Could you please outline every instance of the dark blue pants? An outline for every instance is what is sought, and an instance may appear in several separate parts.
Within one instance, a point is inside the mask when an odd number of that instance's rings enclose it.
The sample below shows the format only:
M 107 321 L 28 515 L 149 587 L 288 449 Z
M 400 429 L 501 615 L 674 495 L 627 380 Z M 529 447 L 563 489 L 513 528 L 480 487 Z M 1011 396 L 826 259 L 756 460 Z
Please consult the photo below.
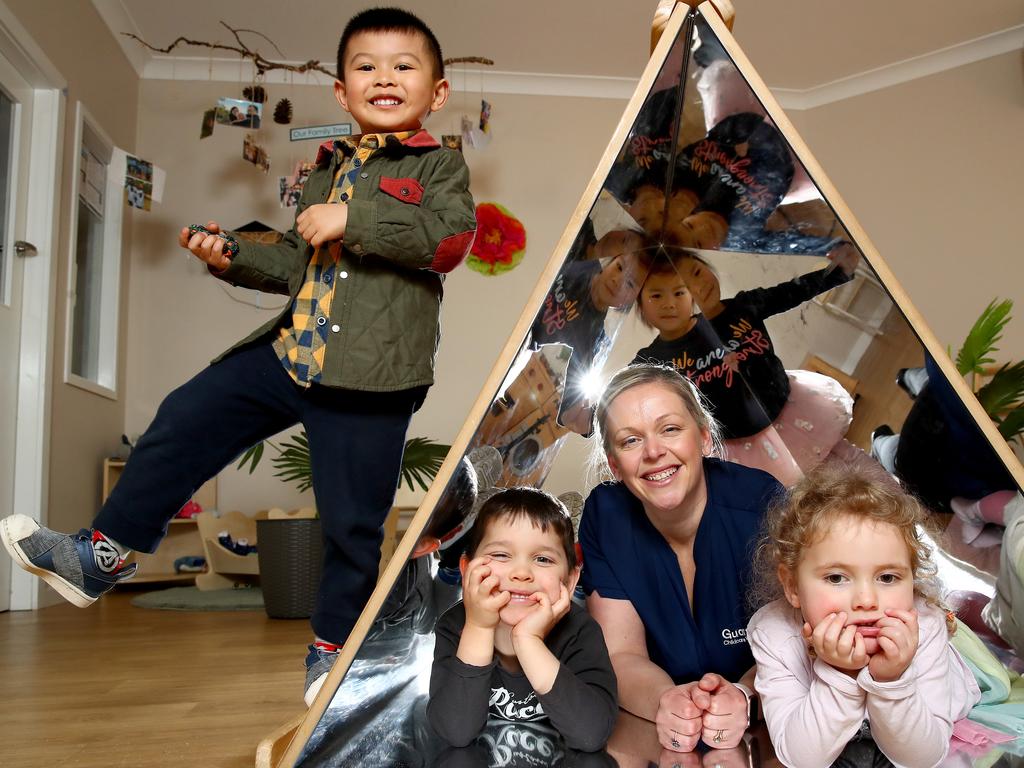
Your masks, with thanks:
M 314 495 L 323 530 L 324 551 L 323 574 L 311 626 L 319 637 L 339 645 L 344 642 L 374 587 L 377 578 L 383 523 L 393 503 L 399 476 L 406 432 L 412 415 L 425 395 L 426 387 L 391 393 L 375 393 L 316 386 L 300 388 L 288 375 L 268 342 L 236 351 L 166 396 L 149 428 L 139 440 L 117 484 L 93 522 L 93 527 L 129 548 L 152 553 L 165 534 L 168 522 L 196 490 L 253 444 L 300 422 L 304 426 L 310 443 Z

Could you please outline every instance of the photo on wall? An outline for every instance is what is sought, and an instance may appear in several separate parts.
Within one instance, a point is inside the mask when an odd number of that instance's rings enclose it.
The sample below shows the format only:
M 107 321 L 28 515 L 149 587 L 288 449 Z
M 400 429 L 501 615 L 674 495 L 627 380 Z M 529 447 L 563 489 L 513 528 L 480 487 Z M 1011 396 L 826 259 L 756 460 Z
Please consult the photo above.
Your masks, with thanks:
M 125 201 L 127 206 L 148 211 L 151 210 L 152 195 L 152 184 L 129 177 L 125 179 Z
M 201 125 L 200 139 L 206 138 L 213 134 L 214 128 L 216 123 L 217 111 L 216 109 L 209 109 L 204 112 Z
M 261 125 L 263 105 L 257 102 L 228 98 L 224 97 L 218 100 L 215 112 L 216 118 L 216 123 L 230 126 L 259 129 Z
M 298 161 L 291 175 L 279 177 L 279 197 L 282 208 L 296 207 L 300 199 L 303 186 L 315 166 L 312 162 Z
M 126 156 L 125 201 L 128 206 L 148 211 L 152 209 L 154 168 L 152 163 L 136 157 L 130 155 Z
M 270 164 L 269 156 L 264 148 L 256 143 L 256 137 L 252 134 L 246 134 L 243 144 L 243 159 L 253 164 L 258 168 L 265 173 L 269 172 Z

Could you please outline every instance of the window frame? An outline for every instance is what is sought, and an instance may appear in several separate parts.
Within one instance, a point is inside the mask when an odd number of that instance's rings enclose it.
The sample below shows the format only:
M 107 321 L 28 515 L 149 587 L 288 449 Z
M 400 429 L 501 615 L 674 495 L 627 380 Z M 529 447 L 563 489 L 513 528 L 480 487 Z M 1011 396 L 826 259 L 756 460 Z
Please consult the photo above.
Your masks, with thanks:
M 113 400 L 118 400 L 118 364 L 121 266 L 123 254 L 122 234 L 124 173 L 117 175 L 118 160 L 123 164 L 124 153 L 116 148 L 113 142 L 79 100 L 76 104 L 74 150 L 68 243 L 68 263 L 65 299 L 65 344 L 64 383 Z M 78 238 L 82 152 L 87 131 L 109 158 L 104 192 L 102 264 L 100 268 L 99 355 L 97 381 L 72 372 L 77 272 L 77 244 Z

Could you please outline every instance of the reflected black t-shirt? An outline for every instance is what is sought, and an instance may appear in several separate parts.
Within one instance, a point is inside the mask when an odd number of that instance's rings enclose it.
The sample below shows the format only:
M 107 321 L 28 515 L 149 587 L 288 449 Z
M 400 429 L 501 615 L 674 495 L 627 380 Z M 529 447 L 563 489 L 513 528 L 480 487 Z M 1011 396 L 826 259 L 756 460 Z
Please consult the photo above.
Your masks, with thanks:
M 700 200 L 694 212 L 711 211 L 722 215 L 731 225 L 727 246 L 735 239 L 763 229 L 764 222 L 785 195 L 793 179 L 794 166 L 786 141 L 776 127 L 756 113 L 744 112 L 725 117 L 709 130 L 706 136 L 681 150 L 677 158 L 675 185 L 694 190 Z
M 670 341 L 657 338 L 649 345 L 638 352 L 632 362 L 671 365 L 689 378 L 707 398 L 711 406 L 712 414 L 721 425 L 726 438 L 745 436 L 756 425 L 767 424 L 771 421 L 761 404 L 751 391 L 743 376 L 739 375 L 739 363 L 746 363 L 751 357 L 771 354 L 771 345 L 766 333 L 757 332 L 745 335 L 739 339 L 721 339 L 711 323 L 702 315 L 697 315 L 694 327 L 683 337 Z
M 604 329 L 606 313 L 596 308 L 591 300 L 591 284 L 603 269 L 599 260 L 566 262 L 557 277 L 531 330 L 531 340 L 533 348 L 546 344 L 561 343 L 573 348 L 566 376 L 565 394 L 562 405 L 563 410 L 579 398 L 578 387 L 574 386 L 593 366 L 601 364 L 606 356 L 610 343 Z
M 758 288 L 741 292 L 731 299 L 723 300 L 725 309 L 711 321 L 699 315 L 697 325 L 681 338 L 671 341 L 656 340 L 636 354 L 633 362 L 653 362 L 671 365 L 685 374 L 711 402 L 714 417 L 722 425 L 724 438 L 740 438 L 756 434 L 770 425 L 785 405 L 790 393 L 790 385 L 783 363 L 776 355 L 763 319 L 796 307 L 819 294 L 848 281 L 850 277 L 838 268 L 826 275 L 827 270 L 823 269 L 768 288 Z
M 611 169 L 603 187 L 618 200 L 629 201 L 638 185 L 651 184 L 662 188 L 665 182 L 665 172 L 673 146 L 671 131 L 677 108 L 679 87 L 671 87 L 651 93 L 641 109 L 628 139 L 618 159 Z

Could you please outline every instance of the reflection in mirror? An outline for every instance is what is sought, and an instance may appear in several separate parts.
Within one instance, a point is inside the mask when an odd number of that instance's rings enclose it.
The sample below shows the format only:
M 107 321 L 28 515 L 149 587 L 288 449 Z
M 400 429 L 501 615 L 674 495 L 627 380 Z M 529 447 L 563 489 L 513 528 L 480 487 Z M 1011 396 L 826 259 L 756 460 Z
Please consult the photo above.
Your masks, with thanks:
M 708 23 L 694 11 L 674 42 L 604 183 L 498 391 L 470 443 L 474 493 L 459 495 L 455 477 L 301 757 L 301 765 L 493 765 L 530 751 L 530 765 L 577 765 L 563 747 L 515 724 L 492 722 L 470 750 L 449 750 L 428 728 L 424 715 L 433 649 L 432 621 L 459 597 L 459 542 L 483 499 L 500 487 L 529 485 L 578 496 L 589 491 L 582 461 L 594 400 L 613 370 L 632 360 L 656 360 L 678 368 L 702 391 L 724 429 L 729 460 L 770 471 L 787 486 L 824 463 L 845 466 L 916 494 L 947 534 L 937 556 L 941 579 L 969 625 L 988 640 L 995 637 L 977 615 L 994 591 L 1002 528 L 1015 504 L 1024 507 L 1017 484 L 899 307 L 907 298 L 889 290 L 870 263 L 874 251 L 857 241 L 800 160 L 807 149 L 788 140 Z M 652 724 L 623 713 L 610 748 L 620 766 L 665 765 Z M 776 763 L 765 733 L 753 733 L 760 748 L 743 753 L 744 766 Z
M 770 318 L 796 308 L 833 287 L 849 281 L 858 262 L 856 251 L 847 243 L 834 249 L 832 265 L 768 286 L 753 285 L 723 298 L 720 278 L 710 259 L 685 249 L 667 249 L 643 287 L 639 309 L 640 320 L 658 334 L 653 342 L 637 352 L 633 360 L 673 366 L 694 382 L 707 399 L 712 412 L 723 428 L 725 458 L 770 472 L 787 486 L 825 459 L 850 425 L 853 399 L 834 379 L 810 371 L 787 371 L 777 353 L 765 322 Z M 789 257 L 798 270 L 809 260 Z M 841 258 L 845 265 L 835 267 Z

